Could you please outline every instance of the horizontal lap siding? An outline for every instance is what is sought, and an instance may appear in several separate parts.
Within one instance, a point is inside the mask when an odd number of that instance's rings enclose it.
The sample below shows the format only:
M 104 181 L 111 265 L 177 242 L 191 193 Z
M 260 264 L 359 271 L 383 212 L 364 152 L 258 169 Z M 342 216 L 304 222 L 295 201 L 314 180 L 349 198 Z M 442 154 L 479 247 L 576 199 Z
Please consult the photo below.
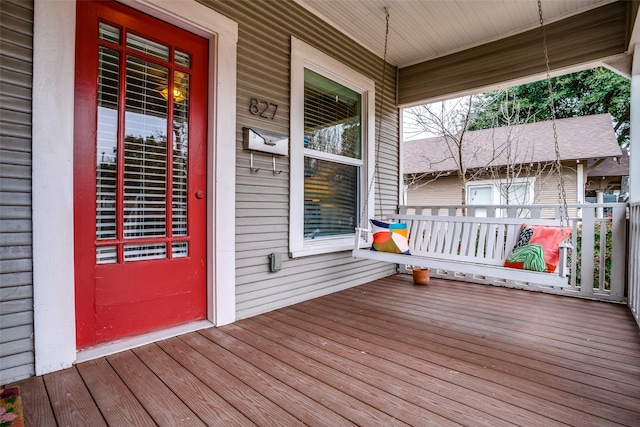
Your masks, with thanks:
M 277 175 L 272 174 L 271 156 L 254 153 L 254 166 L 261 169 L 258 174 L 250 172 L 250 155 L 242 146 L 242 127 L 248 126 L 289 136 L 290 42 L 292 35 L 326 53 L 376 81 L 376 109 L 380 103 L 383 61 L 292 1 L 208 1 L 206 5 L 239 23 L 236 150 L 236 268 L 237 318 L 244 318 L 391 274 L 395 271 L 392 265 L 352 260 L 350 252 L 334 253 L 293 259 L 288 256 L 289 226 L 289 157 L 276 157 L 276 169 L 283 171 Z M 396 213 L 398 197 L 398 113 L 394 103 L 395 68 L 388 66 L 386 72 L 381 145 L 379 152 L 380 188 L 376 190 L 376 200 L 381 195 L 383 212 Z M 279 105 L 275 117 L 266 119 L 252 115 L 249 109 L 252 97 Z M 283 254 L 283 269 L 276 273 L 269 272 L 269 254 L 274 252 Z M 376 201 L 376 215 L 380 210 L 380 202 Z M 384 18 L 379 24 L 384 27 Z
M 460 180 L 457 176 L 443 176 L 432 182 L 425 183 L 434 178 L 428 177 L 411 185 L 407 193 L 407 204 L 414 206 L 447 205 L 458 205 L 462 203 L 462 186 Z
M 33 4 L 29 1 L 1 0 L 0 5 L 0 386 L 34 374 L 33 312 L 31 202 L 31 115 Z
M 456 205 L 461 204 L 462 196 L 462 184 L 457 176 L 442 176 L 432 182 L 428 182 L 433 177 L 428 177 L 413 183 L 407 193 L 407 204 L 411 206 Z M 553 171 L 547 169 L 537 176 L 534 193 L 534 204 L 559 204 L 560 195 L 558 189 L 558 175 Z M 564 163 L 563 168 L 563 180 L 567 203 L 577 203 L 578 190 L 575 164 Z M 544 217 L 553 215 L 550 210 L 545 210 Z M 571 210 L 570 215 L 576 215 Z

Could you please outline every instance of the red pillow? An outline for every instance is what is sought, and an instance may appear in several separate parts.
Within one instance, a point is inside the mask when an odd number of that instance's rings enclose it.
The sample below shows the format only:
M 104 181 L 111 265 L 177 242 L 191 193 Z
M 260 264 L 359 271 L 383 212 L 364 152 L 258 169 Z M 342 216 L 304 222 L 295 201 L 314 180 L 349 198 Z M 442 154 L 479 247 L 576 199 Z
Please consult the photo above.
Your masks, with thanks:
M 523 224 L 519 237 L 511 253 L 506 260 L 504 266 L 509 267 L 544 272 L 554 272 L 559 262 L 559 251 L 558 244 L 571 235 L 572 227 L 556 227 L 534 226 Z

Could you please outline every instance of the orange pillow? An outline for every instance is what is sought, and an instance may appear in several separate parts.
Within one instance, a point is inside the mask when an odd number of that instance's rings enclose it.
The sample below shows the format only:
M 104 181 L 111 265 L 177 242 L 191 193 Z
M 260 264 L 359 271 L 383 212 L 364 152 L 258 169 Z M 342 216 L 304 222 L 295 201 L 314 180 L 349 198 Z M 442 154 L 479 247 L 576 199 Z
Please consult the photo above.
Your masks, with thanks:
M 534 226 L 523 224 L 521 231 L 515 246 L 505 262 L 504 266 L 514 268 L 553 273 L 555 271 L 559 261 L 559 251 L 558 244 L 571 235 L 572 227 L 556 227 Z

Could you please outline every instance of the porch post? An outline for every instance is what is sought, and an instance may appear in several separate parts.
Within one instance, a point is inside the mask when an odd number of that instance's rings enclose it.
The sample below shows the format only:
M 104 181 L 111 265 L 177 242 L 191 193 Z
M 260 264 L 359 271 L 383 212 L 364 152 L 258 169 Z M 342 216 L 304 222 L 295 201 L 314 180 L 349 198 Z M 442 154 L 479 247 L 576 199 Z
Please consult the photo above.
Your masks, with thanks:
M 604 203 L 604 190 L 600 189 L 596 189 L 596 204 L 600 204 Z M 604 208 L 602 207 L 597 207 L 596 210 L 596 218 L 603 218 Z
M 39 375 L 69 367 L 76 359 L 74 287 L 73 196 L 73 147 L 75 32 L 75 0 L 55 1 L 35 0 L 34 5 L 33 96 L 32 157 L 33 261 L 33 278 L 35 373 Z
M 630 144 L 631 150 L 635 154 L 634 158 L 640 154 L 640 44 L 636 44 L 633 57 L 631 85 L 631 108 L 630 131 Z M 630 196 L 629 200 L 631 203 L 640 202 L 640 162 L 636 159 L 629 162 L 629 192 Z

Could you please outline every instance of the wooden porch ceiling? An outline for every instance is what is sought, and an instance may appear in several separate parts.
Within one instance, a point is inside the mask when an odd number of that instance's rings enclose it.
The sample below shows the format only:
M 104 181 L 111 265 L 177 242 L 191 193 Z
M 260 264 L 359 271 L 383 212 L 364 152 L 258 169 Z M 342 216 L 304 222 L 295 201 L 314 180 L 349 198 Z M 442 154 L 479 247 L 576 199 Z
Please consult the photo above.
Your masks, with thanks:
M 395 276 L 224 326 L 200 331 L 81 364 L 69 369 L 21 382 L 27 426 L 75 425 L 171 425 L 430 425 L 538 425 L 640 425 L 640 339 L 630 312 L 625 306 L 523 291 L 435 279 L 426 288 L 413 285 L 409 276 Z
M 387 39 L 387 60 L 398 68 L 396 102 L 401 107 L 427 103 L 540 80 L 547 76 L 537 0 L 492 0 L 480 1 L 461 0 L 439 1 L 371 0 L 364 1 L 344 0 L 294 0 L 316 14 L 380 57 L 384 56 Z M 636 22 L 639 13 L 640 2 L 619 0 L 542 0 L 542 11 L 548 48 L 549 63 L 553 76 L 604 65 L 630 78 L 634 48 L 640 36 L 640 24 Z M 389 12 L 389 34 L 386 38 L 385 7 Z

